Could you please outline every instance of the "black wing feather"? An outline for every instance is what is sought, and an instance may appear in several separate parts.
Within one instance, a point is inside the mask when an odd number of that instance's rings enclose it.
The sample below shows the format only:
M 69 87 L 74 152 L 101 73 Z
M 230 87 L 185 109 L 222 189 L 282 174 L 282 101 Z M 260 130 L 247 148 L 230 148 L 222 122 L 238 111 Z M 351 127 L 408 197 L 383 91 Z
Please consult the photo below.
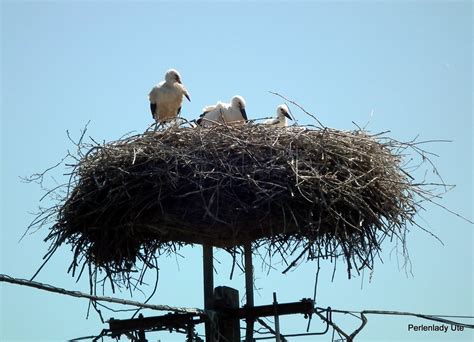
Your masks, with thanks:
M 155 118 L 156 110 L 156 104 L 154 103 L 150 103 L 150 107 L 151 113 L 153 118 Z

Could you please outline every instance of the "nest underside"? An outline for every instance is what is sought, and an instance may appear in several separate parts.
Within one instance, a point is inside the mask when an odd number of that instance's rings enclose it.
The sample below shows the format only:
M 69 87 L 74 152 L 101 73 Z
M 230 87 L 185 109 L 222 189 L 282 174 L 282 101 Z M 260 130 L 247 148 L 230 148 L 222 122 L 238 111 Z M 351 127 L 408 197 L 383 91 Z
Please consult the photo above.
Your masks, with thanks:
M 370 135 L 361 131 L 348 132 L 325 128 L 298 127 L 280 128 L 249 124 L 239 127 L 188 128 L 172 127 L 165 130 L 153 131 L 105 144 L 91 144 L 73 169 L 68 193 L 57 210 L 56 220 L 47 238 L 55 246 L 68 242 L 74 251 L 73 270 L 79 265 L 79 260 L 106 269 L 109 274 L 129 272 L 139 260 L 148 265 L 158 255 L 175 252 L 181 245 L 197 243 L 217 246 L 235 252 L 239 246 L 251 242 L 255 246 L 266 246 L 269 256 L 278 253 L 285 257 L 296 253 L 309 259 L 344 256 L 349 270 L 371 267 L 384 238 L 389 237 L 403 241 L 407 223 L 412 220 L 417 208 L 413 198 L 414 185 L 401 166 L 402 159 L 393 140 Z

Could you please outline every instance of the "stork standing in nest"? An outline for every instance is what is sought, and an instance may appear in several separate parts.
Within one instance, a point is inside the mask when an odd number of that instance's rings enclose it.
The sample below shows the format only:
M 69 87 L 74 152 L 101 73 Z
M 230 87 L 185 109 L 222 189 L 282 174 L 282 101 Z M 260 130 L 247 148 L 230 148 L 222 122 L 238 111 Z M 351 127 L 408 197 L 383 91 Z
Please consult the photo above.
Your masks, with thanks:
M 286 104 L 283 104 L 278 106 L 276 112 L 278 117 L 264 121 L 264 124 L 276 126 L 274 127 L 284 127 L 288 126 L 288 119 L 292 120 L 292 119 L 289 113 L 289 110 Z
M 149 94 L 150 108 L 153 117 L 157 123 L 164 123 L 172 121 L 180 114 L 183 98 L 184 95 L 190 102 L 190 96 L 183 84 L 182 85 L 181 77 L 178 71 L 174 69 L 169 69 L 165 75 L 165 80 L 161 82 L 151 90 Z
M 201 117 L 197 120 L 197 124 L 203 127 L 210 127 L 217 124 L 242 124 L 248 121 L 246 111 L 246 104 L 244 98 L 241 96 L 235 95 L 232 99 L 230 104 L 228 103 L 219 102 L 214 105 L 204 107 L 203 112 L 200 116 Z

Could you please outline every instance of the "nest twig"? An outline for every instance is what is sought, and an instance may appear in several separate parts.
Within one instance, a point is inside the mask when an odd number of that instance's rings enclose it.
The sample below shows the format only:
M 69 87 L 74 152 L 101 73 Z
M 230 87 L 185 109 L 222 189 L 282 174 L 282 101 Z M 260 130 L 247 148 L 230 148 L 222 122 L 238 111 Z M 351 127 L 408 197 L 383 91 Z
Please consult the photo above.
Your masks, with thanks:
M 51 244 L 50 253 L 63 243 L 69 244 L 74 252 L 70 270 L 82 272 L 86 265 L 102 269 L 113 283 L 119 275 L 129 280 L 130 271 L 141 262 L 142 278 L 145 269 L 155 267 L 154 258 L 158 255 L 174 253 L 183 245 L 196 243 L 209 244 L 224 248 L 235 255 L 242 244 L 252 240 L 255 247 L 265 247 L 270 258 L 278 254 L 286 260 L 290 255 L 294 259 L 287 263 L 287 269 L 296 266 L 301 259 L 344 258 L 349 276 L 364 268 L 372 268 L 384 238 L 397 239 L 404 247 L 407 226 L 413 223 L 421 200 L 430 200 L 434 190 L 426 182 L 416 183 L 404 162 L 404 155 L 410 150 L 421 157 L 422 162 L 429 161 L 417 142 L 401 143 L 382 134 L 375 135 L 359 130 L 350 132 L 326 128 L 302 127 L 276 128 L 254 123 L 238 127 L 217 126 L 209 129 L 174 126 L 164 130 L 146 132 L 104 144 L 95 142 L 85 143 L 81 137 L 64 196 L 53 208 L 43 210 L 32 225 L 42 225 L 53 222 L 46 240 Z

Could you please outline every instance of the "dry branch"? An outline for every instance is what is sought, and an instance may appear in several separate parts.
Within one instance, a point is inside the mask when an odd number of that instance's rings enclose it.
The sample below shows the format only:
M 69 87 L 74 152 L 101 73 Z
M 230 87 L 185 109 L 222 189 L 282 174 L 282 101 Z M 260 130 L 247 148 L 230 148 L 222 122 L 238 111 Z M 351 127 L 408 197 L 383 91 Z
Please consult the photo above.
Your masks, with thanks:
M 224 248 L 235 255 L 240 245 L 250 241 L 266 248 L 270 259 L 276 254 L 295 258 L 288 266 L 294 267 L 302 260 L 344 257 L 349 275 L 366 267 L 371 268 L 385 238 L 399 240 L 404 247 L 407 225 L 413 222 L 421 200 L 430 200 L 434 191 L 424 187 L 425 183 L 416 182 L 406 169 L 403 156 L 411 149 L 424 163 L 427 159 L 418 142 L 402 143 L 379 134 L 373 135 L 359 130 L 351 132 L 326 128 L 302 127 L 276 128 L 263 125 L 250 124 L 239 127 L 217 126 L 209 129 L 174 126 L 164 130 L 153 130 L 105 144 L 87 143 L 80 139 L 64 197 L 56 206 L 42 212 L 33 225 L 53 224 L 46 239 L 51 244 L 50 251 L 65 243 L 72 247 L 74 254 L 70 270 L 75 271 L 91 264 L 101 270 L 111 279 L 119 275 L 125 280 L 140 261 L 143 269 L 155 267 L 154 256 L 173 253 L 185 244 L 204 243 Z

